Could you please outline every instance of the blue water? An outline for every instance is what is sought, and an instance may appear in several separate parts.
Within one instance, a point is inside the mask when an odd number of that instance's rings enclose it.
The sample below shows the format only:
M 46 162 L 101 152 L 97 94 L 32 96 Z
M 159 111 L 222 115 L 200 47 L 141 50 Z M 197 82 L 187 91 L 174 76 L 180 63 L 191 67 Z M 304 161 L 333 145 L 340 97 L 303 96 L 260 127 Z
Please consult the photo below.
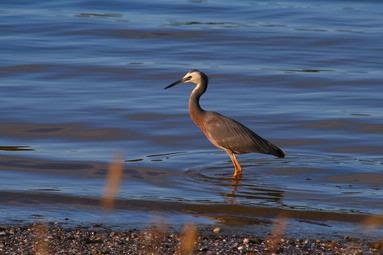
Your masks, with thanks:
M 37 214 L 45 220 L 62 221 L 68 216 L 75 223 L 101 221 L 112 224 L 122 219 L 130 226 L 146 220 L 148 209 L 164 214 L 174 223 L 189 221 L 191 217 L 198 222 L 226 223 L 222 217 L 239 219 L 245 225 L 249 225 L 249 211 L 256 220 L 258 207 L 292 212 L 294 220 L 307 219 L 322 223 L 321 212 L 344 216 L 346 222 L 356 223 L 367 215 L 381 215 L 383 194 L 383 102 L 383 54 L 383 3 L 375 1 L 145 1 L 2 1 L 0 5 L 0 181 L 0 220 L 29 222 Z M 164 87 L 194 68 L 204 71 L 210 78 L 209 89 L 201 100 L 202 106 L 234 118 L 283 148 L 288 156 L 284 159 L 252 154 L 238 156 L 245 172 L 241 182 L 232 184 L 232 165 L 226 154 L 213 147 L 188 118 L 187 98 L 193 86 L 187 85 L 164 91 Z M 116 153 L 124 154 L 124 178 L 118 196 L 121 205 L 113 218 L 105 218 L 98 202 L 103 193 L 108 165 Z M 217 205 L 224 205 L 229 212 L 212 210 Z M 308 212 L 316 212 L 319 216 L 301 216 Z M 143 202 L 138 206 L 130 206 L 129 201 Z M 168 201 L 174 207 L 167 211 Z M 89 202 L 89 209 L 80 205 Z M 340 223 L 328 223 L 336 228 Z M 151 201 L 159 203 L 150 208 Z

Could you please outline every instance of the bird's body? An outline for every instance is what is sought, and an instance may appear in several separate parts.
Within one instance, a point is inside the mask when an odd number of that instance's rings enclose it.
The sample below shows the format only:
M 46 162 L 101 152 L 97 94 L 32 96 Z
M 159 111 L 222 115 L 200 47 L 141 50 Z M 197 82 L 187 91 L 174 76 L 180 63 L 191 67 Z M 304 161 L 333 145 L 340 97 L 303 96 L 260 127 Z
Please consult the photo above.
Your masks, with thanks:
M 196 86 L 192 92 L 189 99 L 189 113 L 192 120 L 201 130 L 212 144 L 221 149 L 226 151 L 233 163 L 235 170 L 233 176 L 236 178 L 240 177 L 242 171 L 235 154 L 254 153 L 258 153 L 271 154 L 275 156 L 283 158 L 285 155 L 282 150 L 270 142 L 264 139 L 242 124 L 232 119 L 215 112 L 206 111 L 200 106 L 199 101 L 202 94 L 206 91 L 208 83 L 208 78 L 206 74 L 197 70 L 192 70 L 185 75 L 182 79 L 166 87 L 167 89 L 180 83 L 186 83 L 190 82 L 196 84 Z

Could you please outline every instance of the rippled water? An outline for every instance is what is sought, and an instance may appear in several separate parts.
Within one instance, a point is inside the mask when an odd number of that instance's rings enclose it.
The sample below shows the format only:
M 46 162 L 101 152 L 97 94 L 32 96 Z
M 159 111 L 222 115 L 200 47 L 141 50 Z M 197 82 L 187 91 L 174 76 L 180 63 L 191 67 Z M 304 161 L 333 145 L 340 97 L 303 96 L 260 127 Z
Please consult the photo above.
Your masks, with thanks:
M 2 1 L 0 13 L 0 188 L 0 219 L 4 222 L 23 222 L 39 219 L 82 223 L 93 222 L 133 225 L 146 222 L 154 215 L 165 215 L 173 224 L 189 221 L 245 226 L 267 226 L 275 215 L 285 214 L 303 225 L 326 226 L 329 232 L 341 229 L 339 222 L 350 224 L 363 220 L 365 216 L 382 214 L 383 204 L 383 110 L 383 52 L 383 4 L 378 1 L 249 1 L 170 1 L 41 1 L 37 3 Z M 187 99 L 192 87 L 187 85 L 164 91 L 164 87 L 194 67 L 206 72 L 210 78 L 209 88 L 201 103 L 203 107 L 237 119 L 286 150 L 287 157 L 283 159 L 253 154 L 238 156 L 245 173 L 239 183 L 231 180 L 232 166 L 226 154 L 213 147 L 190 121 L 187 109 Z M 99 206 L 99 199 L 103 192 L 107 168 L 114 153 L 124 153 L 124 177 L 115 212 L 105 215 Z

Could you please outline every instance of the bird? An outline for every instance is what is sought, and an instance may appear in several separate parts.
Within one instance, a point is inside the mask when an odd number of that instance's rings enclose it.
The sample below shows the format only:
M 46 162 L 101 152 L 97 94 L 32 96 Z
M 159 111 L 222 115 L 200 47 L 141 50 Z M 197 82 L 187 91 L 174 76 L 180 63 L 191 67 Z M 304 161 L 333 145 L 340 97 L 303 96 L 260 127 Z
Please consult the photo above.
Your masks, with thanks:
M 189 98 L 189 114 L 192 121 L 204 134 L 209 141 L 216 147 L 225 151 L 230 158 L 234 167 L 233 178 L 238 179 L 242 176 L 242 169 L 236 157 L 237 154 L 256 153 L 270 154 L 280 158 L 285 157 L 285 153 L 278 147 L 272 143 L 258 135 L 246 126 L 235 120 L 213 111 L 205 111 L 200 105 L 200 97 L 206 92 L 208 85 L 208 76 L 204 73 L 196 69 L 193 69 L 185 74 L 182 78 L 165 87 L 165 90 L 180 84 L 191 83 L 195 85 Z

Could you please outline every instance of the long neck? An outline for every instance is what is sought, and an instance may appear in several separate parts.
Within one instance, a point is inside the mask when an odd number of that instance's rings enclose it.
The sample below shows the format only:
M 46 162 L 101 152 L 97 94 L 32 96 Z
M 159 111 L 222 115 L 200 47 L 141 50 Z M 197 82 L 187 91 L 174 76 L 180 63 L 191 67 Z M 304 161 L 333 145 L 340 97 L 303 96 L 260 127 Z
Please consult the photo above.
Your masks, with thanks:
M 196 86 L 192 92 L 189 99 L 189 113 L 192 120 L 196 125 L 200 127 L 200 123 L 202 123 L 202 119 L 201 119 L 203 116 L 205 111 L 201 108 L 199 101 L 202 94 L 206 91 L 207 87 L 208 81 L 207 79 L 201 79 L 201 82 L 198 84 Z

